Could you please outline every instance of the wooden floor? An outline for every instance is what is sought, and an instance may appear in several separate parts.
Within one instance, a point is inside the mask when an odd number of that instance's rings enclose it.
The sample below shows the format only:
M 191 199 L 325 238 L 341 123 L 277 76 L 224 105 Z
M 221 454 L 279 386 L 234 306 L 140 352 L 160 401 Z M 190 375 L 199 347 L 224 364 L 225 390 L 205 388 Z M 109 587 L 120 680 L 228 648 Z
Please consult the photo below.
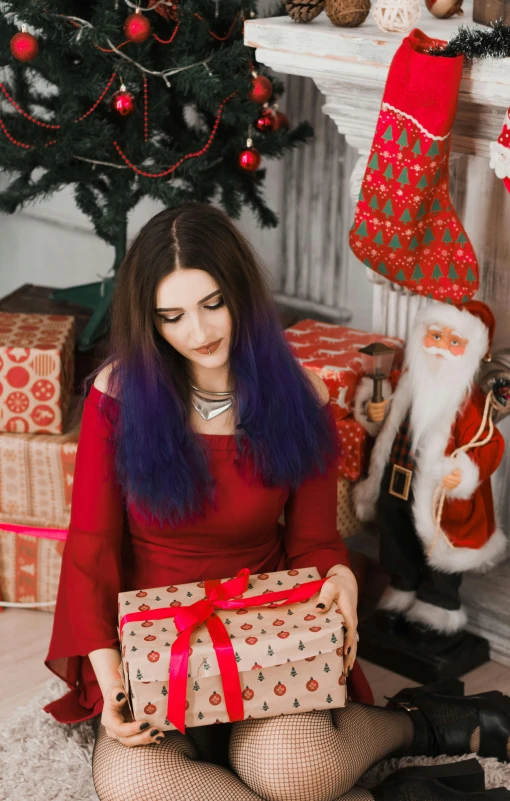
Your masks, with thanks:
M 52 614 L 33 610 L 4 608 L 0 613 L 0 702 L 0 720 L 13 714 L 18 706 L 28 703 L 47 680 L 53 676 L 44 664 L 51 632 L 53 618 Z M 491 662 L 464 676 L 466 694 L 471 694 L 492 689 L 498 689 L 510 695 L 510 668 L 495 662 Z M 363 660 L 360 660 L 372 687 L 377 704 L 385 705 L 384 695 L 391 696 L 404 686 L 414 686 L 414 682 Z

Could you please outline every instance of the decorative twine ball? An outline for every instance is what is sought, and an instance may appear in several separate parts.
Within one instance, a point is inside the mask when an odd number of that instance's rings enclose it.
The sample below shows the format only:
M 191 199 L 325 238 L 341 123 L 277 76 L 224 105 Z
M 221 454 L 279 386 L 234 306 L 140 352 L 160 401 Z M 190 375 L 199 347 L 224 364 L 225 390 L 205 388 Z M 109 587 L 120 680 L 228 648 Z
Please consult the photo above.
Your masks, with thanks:
M 370 0 L 326 0 L 325 5 L 325 10 L 328 17 L 333 24 L 340 27 L 355 27 L 360 25 L 364 22 L 368 15 L 370 10 L 371 4 Z
M 421 16 L 421 9 L 420 0 L 376 0 L 372 13 L 374 19 L 377 25 L 381 30 L 393 32 L 406 32 L 412 28 Z
M 319 15 L 323 11 L 325 4 L 325 0 L 286 0 L 285 5 L 285 9 L 288 15 L 296 22 L 300 22 L 304 23 L 309 22 Z

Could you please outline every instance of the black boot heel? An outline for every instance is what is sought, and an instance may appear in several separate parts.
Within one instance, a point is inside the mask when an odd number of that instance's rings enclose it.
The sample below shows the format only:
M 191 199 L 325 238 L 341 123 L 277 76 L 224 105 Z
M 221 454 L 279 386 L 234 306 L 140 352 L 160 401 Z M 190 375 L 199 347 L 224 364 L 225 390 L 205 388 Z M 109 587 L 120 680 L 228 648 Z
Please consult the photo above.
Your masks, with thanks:
M 414 688 L 405 688 L 399 691 L 395 696 L 391 697 L 383 696 L 388 701 L 386 708 L 391 709 L 395 709 L 399 708 L 401 702 L 411 702 L 417 694 L 432 693 L 441 695 L 461 697 L 464 696 L 464 682 L 458 679 L 445 679 L 425 685 Z
M 412 766 L 400 769 L 391 775 L 403 778 L 408 777 L 421 777 L 431 779 L 453 789 L 469 793 L 485 791 L 485 777 L 484 770 L 476 758 L 441 765 L 421 766 Z
M 417 688 L 417 693 L 410 692 L 405 701 L 397 702 L 396 707 L 404 709 L 411 715 L 415 728 L 413 743 L 406 751 L 410 756 L 421 754 L 430 756 L 447 755 L 462 755 L 471 751 L 470 744 L 471 735 L 476 728 L 480 727 L 480 746 L 477 755 L 485 757 L 494 757 L 503 762 L 508 762 L 507 742 L 510 738 L 510 698 L 499 691 L 491 691 L 477 695 L 457 697 L 424 692 Z

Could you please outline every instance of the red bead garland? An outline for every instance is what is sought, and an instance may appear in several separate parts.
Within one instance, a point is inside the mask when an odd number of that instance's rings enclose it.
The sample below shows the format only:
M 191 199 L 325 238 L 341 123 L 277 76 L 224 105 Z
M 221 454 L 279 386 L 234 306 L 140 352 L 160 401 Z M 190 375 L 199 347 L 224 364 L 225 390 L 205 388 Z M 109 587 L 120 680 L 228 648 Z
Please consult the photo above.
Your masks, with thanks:
M 57 130 L 62 127 L 58 124 L 51 124 L 45 123 L 36 119 L 22 109 L 16 101 L 12 97 L 2 83 L 0 83 L 0 89 L 8 101 L 18 113 L 33 123 L 43 128 Z M 80 122 L 90 115 L 95 110 L 109 90 L 116 76 L 116 72 L 113 72 L 106 87 L 98 98 L 88 111 L 74 121 L 75 123 Z
M 39 44 L 36 38 L 31 34 L 25 31 L 17 33 L 13 36 L 10 42 L 10 50 L 13 57 L 22 62 L 30 62 L 37 56 L 39 49 Z
M 199 150 L 193 153 L 189 153 L 184 156 L 168 169 L 159 173 L 150 173 L 142 170 L 132 163 L 124 153 L 119 145 L 116 141 L 112 141 L 118 153 L 125 163 L 135 172 L 139 175 L 150 178 L 159 178 L 167 176 L 173 172 L 183 163 L 189 159 L 202 156 L 209 148 L 216 134 L 225 105 L 238 91 L 234 91 L 226 98 L 222 101 L 218 110 L 214 124 L 206 144 Z
M 144 141 L 147 142 L 149 138 L 148 110 L 148 83 L 147 76 L 144 74 L 143 78 L 144 88 Z
M 169 39 L 165 40 L 162 39 L 154 33 L 152 34 L 154 39 L 159 43 L 164 44 L 171 44 L 173 41 L 179 29 L 179 24 L 176 24 L 174 30 Z
M 135 13 L 126 18 L 123 28 L 124 32 L 130 41 L 136 43 L 141 43 L 147 40 L 151 33 L 151 25 L 148 19 L 141 13 Z

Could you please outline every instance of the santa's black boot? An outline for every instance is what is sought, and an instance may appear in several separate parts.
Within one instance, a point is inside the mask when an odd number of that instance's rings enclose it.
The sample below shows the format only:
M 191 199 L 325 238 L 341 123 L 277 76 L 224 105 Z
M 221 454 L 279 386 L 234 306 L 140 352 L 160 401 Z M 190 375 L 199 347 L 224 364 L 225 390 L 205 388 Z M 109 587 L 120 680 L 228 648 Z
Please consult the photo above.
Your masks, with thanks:
M 510 737 L 510 698 L 499 691 L 494 691 L 463 697 L 442 695 L 430 692 L 424 692 L 419 686 L 415 692 L 409 691 L 405 701 L 396 701 L 395 706 L 405 710 L 410 714 L 414 725 L 414 736 L 412 744 L 401 755 L 460 755 L 472 752 L 471 739 L 474 730 L 479 728 L 480 745 L 477 754 L 483 757 L 494 757 L 503 762 L 510 761 L 507 749 L 507 744 Z
M 484 790 L 484 771 L 475 758 L 445 765 L 415 766 L 398 770 L 370 791 L 376 801 L 510 801 L 510 791 L 503 788 Z

